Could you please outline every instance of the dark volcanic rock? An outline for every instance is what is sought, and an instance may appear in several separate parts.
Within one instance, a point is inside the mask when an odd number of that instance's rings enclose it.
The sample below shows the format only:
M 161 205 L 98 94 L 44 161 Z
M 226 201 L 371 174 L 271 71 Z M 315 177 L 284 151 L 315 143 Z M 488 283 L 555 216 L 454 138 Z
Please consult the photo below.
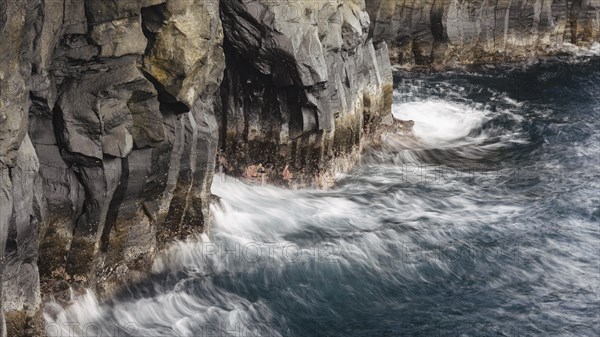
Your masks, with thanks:
M 374 0 L 367 2 L 368 10 L 374 22 L 371 33 L 375 41 L 388 41 L 391 46 L 392 62 L 405 66 L 420 65 L 451 66 L 462 64 L 517 60 L 559 52 L 565 42 L 588 47 L 595 41 L 600 41 L 600 0 L 503 0 L 493 1 L 457 0 Z
M 92 287 L 108 295 L 121 285 L 147 273 L 160 244 L 194 231 L 202 231 L 206 219 L 218 137 L 212 100 L 222 78 L 225 65 L 222 47 L 222 30 L 216 1 L 88 1 L 58 0 L 32 1 L 5 1 L 0 4 L 0 230 L 2 310 L 9 320 L 0 334 L 6 336 L 41 335 L 40 310 L 41 292 L 61 297 L 70 286 Z
M 0 1 L 0 211 L 0 291 L 2 308 L 0 336 L 43 336 L 40 310 L 44 294 L 67 300 L 68 288 L 92 287 L 104 298 L 125 284 L 146 275 L 157 253 L 171 240 L 208 230 L 210 190 L 220 143 L 222 162 L 228 162 L 232 174 L 242 174 L 269 165 L 274 180 L 294 183 L 319 179 L 350 165 L 367 136 L 375 134 L 380 117 L 391 112 L 391 71 L 385 43 L 375 47 L 367 37 L 370 22 L 361 0 L 323 2 L 215 0 L 22 0 Z
M 269 181 L 282 182 L 295 186 L 314 181 L 321 186 L 327 185 L 332 174 L 349 166 L 356 154 L 360 153 L 363 139 L 374 135 L 381 116 L 389 114 L 391 107 L 392 80 L 386 44 L 381 44 L 376 48 L 367 36 L 370 22 L 363 1 L 348 0 L 335 2 L 271 1 L 249 1 L 225 0 L 221 3 L 221 15 L 225 32 L 226 76 L 221 88 L 222 112 L 219 119 L 221 136 L 221 164 L 231 173 L 253 179 L 264 174 Z

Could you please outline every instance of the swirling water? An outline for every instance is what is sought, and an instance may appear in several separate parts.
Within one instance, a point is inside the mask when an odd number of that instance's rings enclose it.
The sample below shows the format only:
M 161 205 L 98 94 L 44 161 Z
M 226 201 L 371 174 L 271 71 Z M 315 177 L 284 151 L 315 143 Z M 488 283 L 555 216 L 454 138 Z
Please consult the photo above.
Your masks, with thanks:
M 216 177 L 212 191 L 222 199 L 212 207 L 214 218 L 211 236 L 174 244 L 168 255 L 156 262 L 154 275 L 107 303 L 98 304 L 90 292 L 56 316 L 47 315 L 50 335 L 66 335 L 68 322 L 77 322 L 74 332 L 80 335 L 129 336 L 599 336 L 600 232 L 600 59 L 588 58 L 574 62 L 546 62 L 524 68 L 430 74 L 397 74 L 394 113 L 397 118 L 415 120 L 414 137 L 390 137 L 383 149 L 369 151 L 359 166 L 339 179 L 333 190 L 289 190 L 268 186 L 251 186 L 227 177 Z

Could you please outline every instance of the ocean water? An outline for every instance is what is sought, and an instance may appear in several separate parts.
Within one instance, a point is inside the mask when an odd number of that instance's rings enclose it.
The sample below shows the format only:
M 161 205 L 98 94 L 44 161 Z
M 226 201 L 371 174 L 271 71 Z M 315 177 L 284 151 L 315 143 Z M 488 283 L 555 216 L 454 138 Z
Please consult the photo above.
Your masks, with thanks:
M 394 115 L 399 119 L 416 121 L 412 137 L 387 137 L 383 149 L 371 149 L 353 171 L 339 176 L 335 188 L 328 190 L 288 190 L 270 186 L 252 186 L 222 175 L 214 178 L 213 191 L 221 201 L 212 205 L 213 219 L 211 238 L 204 236 L 176 244 L 154 266 L 155 274 L 106 303 L 98 303 L 91 291 L 57 314 L 46 314 L 48 334 L 56 336 L 357 336 L 600 336 L 600 59 L 591 55 L 568 61 L 546 61 L 525 66 L 441 73 L 396 73 Z

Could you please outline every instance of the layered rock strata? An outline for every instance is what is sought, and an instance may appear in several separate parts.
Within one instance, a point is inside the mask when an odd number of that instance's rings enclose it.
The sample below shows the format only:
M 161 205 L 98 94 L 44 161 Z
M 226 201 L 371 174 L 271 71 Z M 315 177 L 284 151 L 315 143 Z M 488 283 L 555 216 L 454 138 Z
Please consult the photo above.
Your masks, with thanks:
M 8 0 L 0 3 L 0 248 L 1 336 L 42 336 L 41 306 L 43 294 L 66 298 L 69 288 L 89 287 L 105 297 L 123 285 L 145 276 L 157 253 L 170 241 L 208 230 L 210 189 L 217 158 L 233 174 L 244 175 L 260 164 L 271 169 L 273 180 L 291 184 L 302 178 L 307 183 L 343 167 L 341 158 L 355 158 L 367 136 L 376 134 L 377 124 L 390 112 L 392 80 L 386 44 L 373 45 L 368 38 L 369 18 L 362 0 L 338 0 L 325 2 L 214 0 Z
M 409 67 L 415 65 L 454 66 L 464 64 L 519 60 L 562 52 L 565 43 L 588 47 L 600 40 L 600 0 L 387 0 L 373 0 L 367 2 L 367 8 L 373 20 L 371 33 L 375 41 L 386 41 L 390 44 L 392 63 Z

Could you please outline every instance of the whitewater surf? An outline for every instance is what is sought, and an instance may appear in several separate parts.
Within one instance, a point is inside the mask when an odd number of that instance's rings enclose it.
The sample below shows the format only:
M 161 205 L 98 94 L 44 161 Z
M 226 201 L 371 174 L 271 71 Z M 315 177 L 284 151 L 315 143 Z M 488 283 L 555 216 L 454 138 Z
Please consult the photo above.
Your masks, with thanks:
M 366 153 L 361 164 L 338 180 L 333 190 L 292 190 L 247 184 L 230 177 L 216 175 L 212 190 L 220 199 L 212 205 L 212 235 L 174 244 L 167 254 L 155 263 L 153 275 L 146 281 L 132 286 L 108 303 L 98 303 L 91 291 L 66 308 L 47 304 L 48 335 L 64 335 L 71 321 L 72 335 L 92 336 L 167 336 L 596 336 L 600 334 L 599 303 L 600 135 L 600 60 L 592 58 L 577 62 L 545 62 L 525 68 L 431 74 L 401 73 L 396 79 L 394 117 L 414 121 L 412 142 L 404 144 L 402 138 L 390 141 L 383 149 Z

